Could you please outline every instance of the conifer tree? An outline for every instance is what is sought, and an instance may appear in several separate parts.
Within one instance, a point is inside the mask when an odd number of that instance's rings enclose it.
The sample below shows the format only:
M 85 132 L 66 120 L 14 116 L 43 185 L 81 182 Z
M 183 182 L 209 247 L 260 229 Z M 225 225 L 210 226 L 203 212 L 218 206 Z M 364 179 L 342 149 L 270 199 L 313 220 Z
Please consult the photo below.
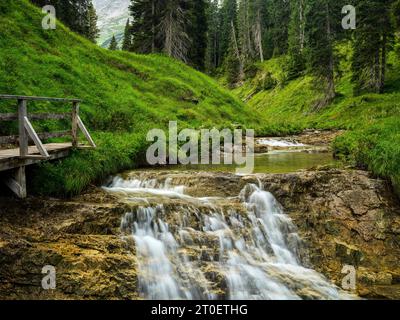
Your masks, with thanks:
M 235 30 L 235 34 L 237 34 L 237 10 L 238 8 L 236 0 L 224 0 L 222 4 L 221 11 L 222 20 L 221 25 L 221 31 L 220 48 L 223 58 L 223 60 L 228 53 L 231 49 L 232 43 L 232 23 Z
M 189 37 L 191 41 L 191 44 L 189 50 L 189 60 L 191 65 L 200 70 L 205 71 L 205 62 L 207 43 L 207 38 L 208 24 L 207 13 L 209 4 L 209 0 L 190 0 L 189 3 L 189 20 L 187 28 Z
M 305 66 L 304 51 L 306 44 L 306 39 L 305 28 L 306 26 L 305 15 L 307 8 L 307 0 L 291 0 L 291 14 L 288 32 L 288 62 L 287 66 L 289 80 L 295 78 L 300 75 L 303 70 L 304 72 Z
M 160 16 L 162 10 L 165 4 L 165 0 L 131 0 L 131 4 L 129 8 L 132 19 L 132 25 L 131 29 L 132 35 L 132 50 L 139 53 L 154 53 L 161 52 L 163 48 L 162 42 L 159 38 Z
M 206 70 L 210 73 L 214 73 L 221 64 L 221 53 L 220 49 L 221 33 L 221 17 L 218 5 L 218 0 L 211 0 L 210 4 L 207 11 L 208 28 L 207 37 L 207 41 L 206 62 L 205 60 Z
M 335 78 L 335 70 L 338 62 L 335 50 L 335 43 L 343 33 L 341 22 L 341 8 L 340 1 L 336 0 L 308 0 L 309 5 L 306 16 L 306 35 L 308 39 L 307 48 L 307 58 L 309 74 L 313 75 L 315 79 L 315 86 L 321 90 L 323 97 L 316 102 L 315 106 L 315 110 L 319 110 L 329 104 L 336 97 Z
M 130 51 L 132 47 L 132 32 L 131 28 L 130 19 L 128 19 L 126 23 L 126 24 L 124 32 L 124 37 L 122 46 L 122 50 L 126 51 Z
M 87 23 L 88 21 L 87 30 L 87 38 L 93 42 L 95 43 L 97 39 L 99 36 L 100 30 L 98 29 L 97 22 L 98 19 L 96 11 L 92 2 L 91 0 L 88 7 L 88 14 Z
M 177 0 L 170 0 L 165 2 L 165 5 L 160 13 L 160 19 L 159 36 L 162 40 L 163 52 L 169 56 L 188 63 L 188 53 L 191 41 L 187 32 L 187 24 L 189 20 L 189 10 L 185 5 L 185 1 Z
M 358 15 L 357 22 L 357 28 L 354 34 L 352 68 L 353 75 L 352 80 L 354 84 L 354 91 L 356 95 L 363 91 L 379 93 L 383 92 L 385 84 L 387 59 L 388 52 L 391 48 L 394 34 L 393 35 L 394 28 L 392 19 L 392 12 L 393 0 L 357 0 Z
M 111 50 L 116 51 L 114 50 L 118 50 L 118 44 L 115 36 L 114 34 L 112 38 L 108 49 Z

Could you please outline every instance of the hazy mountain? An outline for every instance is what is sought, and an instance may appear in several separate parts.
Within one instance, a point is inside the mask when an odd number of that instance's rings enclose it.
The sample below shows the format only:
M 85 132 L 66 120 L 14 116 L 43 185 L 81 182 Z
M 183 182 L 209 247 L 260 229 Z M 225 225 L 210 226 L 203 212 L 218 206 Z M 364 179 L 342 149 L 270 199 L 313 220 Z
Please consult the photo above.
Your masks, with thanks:
M 93 0 L 93 3 L 96 9 L 98 16 L 98 26 L 100 30 L 100 36 L 98 40 L 98 43 L 103 46 L 107 46 L 109 43 L 113 35 L 115 35 L 117 39 L 122 39 L 125 25 L 127 20 L 129 17 L 129 12 L 128 8 L 130 4 L 130 0 Z

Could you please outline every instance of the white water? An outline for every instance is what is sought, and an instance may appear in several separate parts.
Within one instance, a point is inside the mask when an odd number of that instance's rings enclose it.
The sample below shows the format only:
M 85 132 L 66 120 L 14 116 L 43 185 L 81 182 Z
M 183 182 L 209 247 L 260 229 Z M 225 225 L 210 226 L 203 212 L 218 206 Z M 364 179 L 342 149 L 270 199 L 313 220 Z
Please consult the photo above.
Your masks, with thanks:
M 287 141 L 283 140 L 273 139 L 264 139 L 266 138 L 258 140 L 258 142 L 259 144 L 271 147 L 280 147 L 284 148 L 287 147 L 305 147 L 306 145 L 300 143 Z
M 245 215 L 238 213 L 233 207 L 227 211 L 218 206 L 218 199 L 194 198 L 184 194 L 184 186 L 172 187 L 169 180 L 162 184 L 154 180 L 144 181 L 115 178 L 113 182 L 106 190 L 129 196 L 133 194 L 149 194 L 156 196 L 171 197 L 172 201 L 178 196 L 180 201 L 190 200 L 186 205 L 178 204 L 178 211 L 162 204 L 139 208 L 133 212 L 128 212 L 122 220 L 121 229 L 132 234 L 135 241 L 138 261 L 140 293 L 146 299 L 215 299 L 219 297 L 230 299 L 264 299 L 293 300 L 305 298 L 312 299 L 333 299 L 348 298 L 322 276 L 316 272 L 301 266 L 299 255 L 301 248 L 301 241 L 292 222 L 272 194 L 253 184 L 246 185 L 238 197 L 243 204 Z M 219 276 L 223 277 L 218 286 L 226 286 L 226 294 L 216 295 L 214 279 Z M 178 216 L 175 225 L 169 226 L 166 220 L 170 217 Z M 211 249 L 216 242 L 214 254 Z

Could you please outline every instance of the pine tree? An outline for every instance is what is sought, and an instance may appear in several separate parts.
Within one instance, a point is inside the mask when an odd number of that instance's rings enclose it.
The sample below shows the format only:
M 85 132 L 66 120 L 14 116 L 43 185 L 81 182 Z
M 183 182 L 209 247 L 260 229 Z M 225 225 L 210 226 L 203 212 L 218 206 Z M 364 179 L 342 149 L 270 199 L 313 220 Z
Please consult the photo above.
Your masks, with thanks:
M 160 14 L 160 21 L 159 36 L 163 44 L 163 52 L 169 56 L 182 61 L 187 62 L 188 60 L 188 53 L 191 42 L 191 40 L 188 35 L 187 30 L 188 16 L 189 12 L 187 7 L 185 7 L 185 1 L 177 0 L 168 0 Z
M 269 56 L 278 56 L 287 53 L 288 47 L 288 33 L 290 17 L 290 5 L 289 0 L 264 0 L 267 1 L 268 11 L 268 18 L 269 22 L 268 26 L 269 38 L 272 44 L 272 53 L 270 50 Z M 319 0 L 320 2 L 325 0 Z
M 205 70 L 205 62 L 207 43 L 207 39 L 208 23 L 207 14 L 209 3 L 205 0 L 189 0 L 189 22 L 187 27 L 188 33 L 191 43 L 189 50 L 189 60 L 191 65 L 200 70 L 203 71 Z
M 231 39 L 229 48 L 224 61 L 224 66 L 226 78 L 230 88 L 234 88 L 235 86 L 238 82 L 240 77 L 240 73 L 241 71 L 239 66 L 240 64 L 239 58 L 238 58 L 233 38 L 233 32 L 231 32 Z
M 207 13 L 208 27 L 207 40 L 206 63 L 205 61 L 206 69 L 209 73 L 213 74 L 216 70 L 221 64 L 221 53 L 220 49 L 221 31 L 221 17 L 218 5 L 218 0 L 212 0 L 208 8 Z
M 132 50 L 139 53 L 154 53 L 161 52 L 163 48 L 163 44 L 160 38 L 159 40 L 160 16 L 166 1 L 160 0 L 131 0 L 130 11 L 132 19 Z
M 235 30 L 235 34 L 237 34 L 237 25 L 238 21 L 237 16 L 237 10 L 238 8 L 236 0 L 224 0 L 221 9 L 222 20 L 221 25 L 221 32 L 220 47 L 221 53 L 224 59 L 228 52 L 231 48 L 232 43 L 232 23 Z
M 91 0 L 88 7 L 88 13 L 87 38 L 90 40 L 95 43 L 97 39 L 99 36 L 100 31 L 97 26 L 97 21 L 98 19 L 96 11 L 92 2 Z
M 122 50 L 126 51 L 130 51 L 132 47 L 132 30 L 131 28 L 130 19 L 128 19 L 125 28 L 124 33 L 124 37 L 122 46 Z
M 358 15 L 357 22 L 357 29 L 354 35 L 352 69 L 353 74 L 352 81 L 354 84 L 354 92 L 356 95 L 364 91 L 371 92 L 382 93 L 385 85 L 387 58 L 387 53 L 391 48 L 391 44 L 393 40 L 393 32 L 394 28 L 392 19 L 391 19 L 393 0 L 357 0 Z
M 288 76 L 289 80 L 297 77 L 304 71 L 305 67 L 304 51 L 306 44 L 305 26 L 306 27 L 305 15 L 307 8 L 307 0 L 291 0 L 291 14 L 288 32 L 288 63 L 286 67 L 288 71 Z
M 234 87 L 240 83 L 244 80 L 244 66 L 243 59 L 240 52 L 237 37 L 236 30 L 233 20 L 231 23 L 230 43 L 229 47 L 228 52 L 224 61 L 226 77 L 230 87 Z
M 393 13 L 395 26 L 398 32 L 399 30 L 400 32 L 400 0 L 397 0 L 393 5 L 392 10 L 393 8 Z
M 111 50 L 116 51 L 114 50 L 118 50 L 118 45 L 117 41 L 115 37 L 115 36 L 114 34 L 112 38 L 108 49 Z
M 238 35 L 241 48 L 242 54 L 244 58 L 247 62 L 254 62 L 256 54 L 254 44 L 252 32 L 252 25 L 250 8 L 251 8 L 251 0 L 242 0 L 239 2 L 238 17 Z
M 336 97 L 335 80 L 335 71 L 337 63 L 337 59 L 335 51 L 335 43 L 338 39 L 339 34 L 339 30 L 342 30 L 341 21 L 341 8 L 340 1 L 336 0 L 308 0 L 309 5 L 306 16 L 306 35 L 308 39 L 307 50 L 307 58 L 309 73 L 315 77 L 315 86 L 322 91 L 323 97 L 316 102 L 315 110 L 319 110 L 329 104 Z

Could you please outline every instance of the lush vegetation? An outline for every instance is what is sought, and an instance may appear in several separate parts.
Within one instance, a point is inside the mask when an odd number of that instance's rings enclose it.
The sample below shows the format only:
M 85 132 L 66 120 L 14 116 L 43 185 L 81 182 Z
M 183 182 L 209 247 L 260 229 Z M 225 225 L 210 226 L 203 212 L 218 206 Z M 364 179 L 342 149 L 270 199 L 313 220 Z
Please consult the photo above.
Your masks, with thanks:
M 177 61 L 158 55 L 143 56 L 125 52 L 102 49 L 73 33 L 59 22 L 56 30 L 43 30 L 41 23 L 43 16 L 38 8 L 32 5 L 26 0 L 0 2 L 0 92 L 4 94 L 31 95 L 62 97 L 78 97 L 85 100 L 81 107 L 83 120 L 93 134 L 99 148 L 94 151 L 79 151 L 63 161 L 44 165 L 34 172 L 36 179 L 29 179 L 36 184 L 29 190 L 44 194 L 69 195 L 79 193 L 89 184 L 127 167 L 132 167 L 138 163 L 146 145 L 145 135 L 149 128 L 163 128 L 171 121 L 177 120 L 180 127 L 230 127 L 238 124 L 251 127 L 261 122 L 259 116 L 251 112 L 237 99 L 210 78 Z M 48 121 L 34 124 L 38 131 L 47 130 L 67 129 L 70 124 Z M 0 136 L 17 133 L 17 123 L 1 123 Z M 31 103 L 29 110 L 35 112 L 42 110 L 59 110 L 60 106 Z M 15 112 L 15 103 L 1 101 L 0 112 Z M 62 111 L 68 111 L 67 106 L 63 106 Z
M 324 129 L 343 129 L 347 132 L 333 143 L 336 155 L 348 161 L 355 166 L 371 170 L 378 176 L 390 179 L 399 189 L 400 183 L 400 78 L 400 58 L 397 49 L 389 55 L 386 90 L 383 94 L 371 93 L 354 96 L 351 80 L 350 59 L 344 59 L 341 63 L 340 69 L 344 75 L 337 83 L 337 97 L 330 104 L 316 113 L 313 107 L 322 93 L 315 87 L 313 79 L 309 76 L 304 76 L 291 81 L 289 71 L 285 70 L 287 58 L 283 56 L 266 62 L 257 64 L 254 68 L 252 76 L 246 81 L 244 85 L 234 91 L 253 109 L 264 114 L 265 118 L 265 127 L 258 133 L 266 135 L 282 135 L 296 133 L 308 128 Z M 343 56 L 351 57 L 351 51 L 349 45 L 342 45 L 338 49 Z
M 78 151 L 63 161 L 45 164 L 36 169 L 33 189 L 42 194 L 69 195 L 77 194 L 90 184 L 118 171 L 138 165 L 146 147 L 145 133 L 152 127 L 167 127 L 168 121 L 177 120 L 181 127 L 251 127 L 257 130 L 258 135 L 280 135 L 297 133 L 307 128 L 326 129 L 346 129 L 347 133 L 335 141 L 335 153 L 359 167 L 368 168 L 377 175 L 391 179 L 395 185 L 400 186 L 399 137 L 400 133 L 400 83 L 399 42 L 395 35 L 399 25 L 400 1 L 383 1 L 371 19 L 365 14 L 378 5 L 372 0 L 364 1 L 360 12 L 361 29 L 346 33 L 338 26 L 340 12 L 331 8 L 339 9 L 340 1 L 326 0 L 324 7 L 319 8 L 320 2 L 315 0 L 292 0 L 290 7 L 282 5 L 284 1 L 263 0 L 225 0 L 220 7 L 213 1 L 196 1 L 200 14 L 195 18 L 195 2 L 142 0 L 131 6 L 132 15 L 137 17 L 135 24 L 126 23 L 124 51 L 102 49 L 58 23 L 57 30 L 43 30 L 41 26 L 43 14 L 26 0 L 0 3 L 0 93 L 83 98 L 82 116 L 100 147 L 94 151 Z M 222 83 L 237 87 L 234 92 L 245 104 L 221 87 L 214 80 L 178 61 L 158 54 L 138 55 L 126 50 L 169 54 L 200 68 L 206 67 L 210 71 L 223 70 Z M 48 121 L 34 124 L 38 130 L 58 130 L 70 124 L 61 122 Z M 1 124 L 0 135 L 17 133 L 16 123 Z M 37 103 L 30 106 L 37 110 L 55 110 L 56 106 Z M 0 112 L 13 112 L 15 105 L 1 101 Z M 160 4 L 155 24 L 151 4 Z M 196 23 L 209 29 L 205 40 L 205 29 L 195 27 Z M 177 10 L 186 18 L 171 14 Z M 173 38 L 159 37 L 160 32 Z M 206 42 L 208 52 L 202 51 Z M 192 24 L 186 26 L 189 16 Z M 169 16 L 176 20 L 164 20 Z M 382 21 L 375 29 L 376 21 Z M 171 29 L 159 29 L 162 25 Z M 147 48 L 138 48 L 139 43 Z

